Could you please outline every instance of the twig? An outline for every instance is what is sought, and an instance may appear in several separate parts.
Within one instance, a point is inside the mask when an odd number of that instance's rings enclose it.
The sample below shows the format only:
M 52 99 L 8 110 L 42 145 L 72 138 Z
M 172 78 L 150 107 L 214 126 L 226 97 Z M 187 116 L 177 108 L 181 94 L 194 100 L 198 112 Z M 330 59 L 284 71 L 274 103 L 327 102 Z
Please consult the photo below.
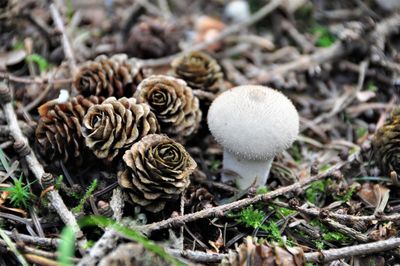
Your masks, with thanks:
M 282 0 L 271 0 L 270 2 L 260 9 L 255 13 L 247 20 L 229 27 L 224 30 L 218 35 L 214 38 L 201 43 L 196 44 L 185 50 L 179 53 L 174 54 L 166 57 L 157 59 L 143 60 L 142 63 L 144 67 L 153 67 L 158 66 L 165 65 L 171 62 L 175 58 L 183 54 L 193 51 L 203 50 L 212 44 L 216 43 L 220 41 L 229 36 L 238 32 L 242 29 L 247 27 L 257 22 L 263 18 L 277 8 L 281 4 Z
M 366 215 L 362 216 L 343 214 L 339 214 L 332 212 L 316 208 L 307 208 L 298 206 L 293 207 L 286 203 L 278 201 L 274 201 L 274 204 L 278 205 L 278 206 L 296 210 L 296 211 L 315 217 L 321 216 L 321 213 L 324 212 L 324 215 L 327 215 L 327 217 L 343 222 L 369 221 L 374 223 L 380 221 L 400 221 L 400 214 L 382 215 L 383 214 L 371 215 Z
M 29 254 L 25 254 L 25 258 L 30 262 L 36 264 L 34 265 L 51 266 L 55 266 L 59 265 L 57 262 L 57 261 L 52 260 L 45 257 L 40 256 L 40 255 L 33 254 L 27 253 Z
M 373 61 L 377 61 L 380 59 L 384 58 L 384 51 L 386 39 L 387 36 L 394 32 L 399 31 L 400 23 L 400 14 L 396 13 L 394 15 L 386 19 L 385 19 L 376 25 L 375 30 L 372 34 L 371 36 L 371 40 L 373 40 L 374 44 L 371 49 L 372 51 L 371 58 Z
M 281 20 L 283 30 L 287 32 L 290 36 L 301 48 L 305 53 L 308 53 L 314 50 L 316 50 L 315 49 L 314 45 L 305 38 L 289 20 L 282 18 L 282 22 Z
M 320 263 L 332 261 L 339 259 L 355 256 L 371 254 L 389 250 L 396 248 L 400 245 L 400 238 L 391 238 L 393 239 L 384 240 L 370 243 L 351 246 L 342 248 L 334 249 L 324 250 L 317 252 L 313 252 L 305 253 L 304 255 L 307 262 L 316 262 Z M 206 252 L 186 250 L 182 251 L 174 249 L 168 249 L 167 251 L 171 254 L 175 256 L 181 256 L 188 259 L 196 262 L 209 263 L 217 263 L 230 255 L 226 254 L 206 253 Z
M 291 185 L 280 188 L 265 194 L 259 195 L 252 198 L 248 198 L 240 200 L 227 204 L 207 209 L 197 212 L 167 219 L 162 221 L 138 227 L 136 229 L 146 233 L 166 228 L 177 227 L 183 226 L 186 223 L 194 221 L 199 219 L 216 216 L 222 216 L 225 212 L 234 210 L 239 209 L 258 202 L 267 202 L 277 197 L 290 192 L 301 188 L 313 182 L 333 175 L 336 171 L 340 169 L 345 165 L 351 162 L 356 158 L 358 153 L 349 156 L 347 161 L 340 162 L 333 166 L 325 172 L 300 181 Z
M 38 233 L 39 237 L 45 237 L 45 235 L 43 231 L 43 229 L 39 221 L 38 217 L 36 213 L 36 208 L 33 206 L 29 208 L 30 215 L 32 219 L 32 221 L 37 233 Z
M 329 47 L 320 49 L 309 55 L 303 55 L 294 61 L 282 64 L 272 68 L 261 72 L 256 79 L 256 82 L 261 84 L 270 82 L 277 77 L 281 77 L 290 72 L 295 71 L 303 71 L 320 64 L 324 62 L 332 61 L 334 59 L 339 58 L 345 55 L 350 52 L 348 47 L 346 47 L 341 41 L 337 41 Z
M 21 234 L 11 231 L 3 230 L 6 235 L 13 239 L 18 239 L 24 242 L 25 243 L 32 244 L 45 247 L 57 247 L 60 242 L 60 240 L 56 238 L 46 238 L 30 236 L 30 235 Z
M 21 265 L 26 266 L 30 265 L 26 262 L 26 260 L 25 259 L 17 249 L 15 244 L 12 241 L 4 232 L 0 227 L 0 236 L 4 241 L 8 247 L 13 253 L 16 257 Z
M 399 247 L 400 243 L 400 238 L 391 238 L 393 239 L 384 240 L 370 243 L 351 246 L 342 248 L 325 250 L 317 252 L 305 253 L 305 257 L 307 262 L 326 262 L 348 257 L 354 256 L 371 254 L 389 250 Z
M 354 229 L 340 223 L 329 218 L 324 218 L 326 219 L 321 219 L 322 222 L 327 224 L 332 228 L 339 232 L 356 240 L 360 242 L 366 243 L 366 242 L 370 241 L 369 237 Z
M 323 121 L 328 119 L 338 114 L 339 113 L 351 104 L 356 98 L 358 92 L 361 91 L 364 83 L 366 70 L 367 70 L 369 63 L 368 61 L 364 61 L 360 63 L 359 70 L 359 77 L 358 81 L 357 86 L 352 89 L 351 91 L 345 92 L 344 92 L 342 96 L 338 98 L 335 102 L 335 104 L 331 110 L 327 113 L 323 113 L 315 118 L 312 122 L 313 125 L 319 124 Z M 307 126 L 303 127 L 301 131 L 307 130 Z
M 66 34 L 65 27 L 59 12 L 56 7 L 54 3 L 50 5 L 50 10 L 52 18 L 57 29 L 61 34 L 62 36 L 62 43 L 65 56 L 68 62 L 69 68 L 71 72 L 71 74 L 74 74 L 76 70 L 76 62 L 72 48 L 70 43 Z
M 198 251 L 187 250 L 167 249 L 167 252 L 176 257 L 182 257 L 190 260 L 195 262 L 206 263 L 216 263 L 221 262 L 224 258 L 228 256 L 227 254 L 209 253 Z
M 30 84 L 46 84 L 44 83 L 52 84 L 56 85 L 54 84 L 62 85 L 69 84 L 73 81 L 69 78 L 65 79 L 54 79 L 56 80 L 43 78 L 34 77 L 36 78 L 26 77 L 21 77 L 15 76 L 11 74 L 3 72 L 0 72 L 0 78 L 6 79 L 6 80 L 17 83 Z
M 58 258 L 58 253 L 56 252 L 52 252 L 46 251 L 33 247 L 25 245 L 25 243 L 17 244 L 16 242 L 16 248 L 21 251 L 24 255 L 26 258 L 26 254 L 24 253 L 28 253 L 32 254 L 46 258 L 49 258 L 54 259 Z M 8 247 L 6 243 L 6 241 L 0 239 L 0 247 Z M 80 259 L 73 257 L 75 258 L 71 258 L 74 263 L 78 262 L 79 260 Z
M 115 244 L 118 239 L 118 235 L 113 229 L 107 228 L 102 236 L 95 244 L 90 250 L 86 256 L 82 258 L 78 265 L 95 265 L 107 252 L 113 248 Z M 113 192 L 112 198 L 110 202 L 111 207 L 113 211 L 113 219 L 117 222 L 121 220 L 122 216 L 122 211 L 124 203 L 122 192 L 120 188 L 115 188 Z
M 53 87 L 52 84 L 48 84 L 44 90 L 35 98 L 28 104 L 24 107 L 25 111 L 28 112 L 30 111 L 39 105 L 47 95 L 48 93 L 52 88 Z
M 26 161 L 29 168 L 42 187 L 42 178 L 45 173 L 43 167 L 39 162 L 29 146 L 29 142 L 23 134 L 19 126 L 16 114 L 12 105 L 10 90 L 5 84 L 0 84 L 0 102 L 3 103 L 3 112 L 10 130 L 10 134 L 13 138 L 15 143 L 19 143 L 21 147 L 20 152 L 20 156 L 25 158 Z M 57 190 L 51 190 L 45 193 L 51 204 L 57 212 L 60 217 L 65 224 L 71 226 L 78 238 L 83 238 L 79 243 L 81 247 L 84 243 L 83 234 L 78 225 L 74 215 L 69 210 L 63 201 Z

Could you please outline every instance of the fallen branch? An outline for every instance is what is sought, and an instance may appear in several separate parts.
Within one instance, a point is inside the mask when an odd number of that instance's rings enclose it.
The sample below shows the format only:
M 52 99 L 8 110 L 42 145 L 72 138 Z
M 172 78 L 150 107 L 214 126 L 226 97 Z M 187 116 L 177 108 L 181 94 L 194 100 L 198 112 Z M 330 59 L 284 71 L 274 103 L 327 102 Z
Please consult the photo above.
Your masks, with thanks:
M 20 240 L 27 244 L 33 244 L 37 246 L 50 247 L 57 247 L 60 242 L 60 239 L 56 238 L 45 238 L 33 236 L 22 234 L 20 234 L 16 232 L 11 231 L 3 230 L 5 234 L 14 240 Z
M 331 218 L 337 220 L 341 222 L 351 222 L 349 223 L 360 221 L 369 221 L 373 223 L 380 221 L 400 221 L 400 214 L 394 214 L 386 215 L 384 214 L 366 215 L 361 216 L 344 214 L 340 214 L 317 208 L 313 207 L 314 208 L 308 208 L 297 206 L 293 207 L 286 203 L 278 201 L 274 201 L 274 204 L 278 206 L 293 209 L 304 214 L 309 215 L 314 217 L 318 217 L 322 215 L 321 213 L 324 212 L 324 214 L 327 218 Z
M 11 100 L 11 93 L 9 88 L 4 83 L 0 83 L 0 102 L 2 105 L 5 118 L 9 127 L 10 133 L 14 140 L 14 145 L 18 143 L 19 148 L 17 151 L 21 157 L 23 157 L 27 163 L 28 167 L 43 188 L 42 177 L 46 174 L 42 166 L 37 159 L 29 145 L 27 138 L 23 134 L 19 126 L 17 118 Z M 79 245 L 82 247 L 86 241 L 84 240 L 82 231 L 81 231 L 73 214 L 69 210 L 63 201 L 57 190 L 48 190 L 46 195 L 51 204 L 65 224 L 71 226 L 79 240 L 80 237 Z
M 240 200 L 227 204 L 207 209 L 197 212 L 167 219 L 159 222 L 137 227 L 136 229 L 146 233 L 166 228 L 180 227 L 189 222 L 204 218 L 218 216 L 222 216 L 226 212 L 242 208 L 258 202 L 267 202 L 277 197 L 302 188 L 307 185 L 315 181 L 323 179 L 329 176 L 331 176 L 345 165 L 353 161 L 357 157 L 358 153 L 352 155 L 345 161 L 340 162 L 333 166 L 328 170 L 322 173 L 300 181 L 291 185 L 280 188 L 265 194 L 258 195 L 252 198 L 248 198 Z
M 317 252 L 305 253 L 305 257 L 307 262 L 317 262 L 321 263 L 354 256 L 371 254 L 389 250 L 399 247 L 400 243 L 400 238 L 391 238 L 393 239 L 384 240 L 370 243 L 351 246 L 342 248 L 325 250 Z
M 26 84 L 41 84 L 62 85 L 67 85 L 71 83 L 73 81 L 69 78 L 63 79 L 52 79 L 37 77 L 33 78 L 29 77 L 21 77 L 13 75 L 8 73 L 2 72 L 0 72 L 0 78 L 2 78 L 12 82 Z
M 304 255 L 307 262 L 313 262 L 322 263 L 350 257 L 371 254 L 390 250 L 399 247 L 400 243 L 400 238 L 391 238 L 393 239 L 384 240 L 370 243 L 351 246 L 342 248 L 325 250 L 314 252 L 305 253 Z M 205 263 L 216 263 L 221 262 L 225 258 L 229 256 L 228 254 L 206 253 L 206 252 L 186 250 L 181 251 L 176 249 L 166 249 L 171 255 L 185 258 L 190 260 L 194 262 Z

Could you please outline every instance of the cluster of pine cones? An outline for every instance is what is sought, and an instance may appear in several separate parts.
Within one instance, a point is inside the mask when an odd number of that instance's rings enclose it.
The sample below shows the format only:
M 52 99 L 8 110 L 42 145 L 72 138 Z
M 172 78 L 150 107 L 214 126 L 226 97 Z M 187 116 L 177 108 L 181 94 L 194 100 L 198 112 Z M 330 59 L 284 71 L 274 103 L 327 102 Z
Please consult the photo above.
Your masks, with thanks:
M 192 52 L 181 57 L 173 62 L 171 75 L 151 75 L 146 77 L 139 61 L 124 54 L 119 54 L 109 57 L 103 55 L 82 64 L 73 78 L 73 86 L 79 94 L 64 101 L 52 100 L 39 107 L 40 117 L 36 131 L 36 147 L 43 160 L 49 162 L 60 161 L 66 166 L 81 166 L 91 161 L 104 163 L 111 166 L 118 165 L 118 182 L 129 194 L 133 202 L 152 212 L 157 212 L 163 209 L 167 201 L 177 199 L 190 183 L 189 177 L 196 167 L 196 163 L 182 145 L 198 131 L 202 116 L 200 101 L 193 90 L 201 90 L 216 94 L 222 90 L 222 71 L 216 61 L 206 54 L 199 52 Z

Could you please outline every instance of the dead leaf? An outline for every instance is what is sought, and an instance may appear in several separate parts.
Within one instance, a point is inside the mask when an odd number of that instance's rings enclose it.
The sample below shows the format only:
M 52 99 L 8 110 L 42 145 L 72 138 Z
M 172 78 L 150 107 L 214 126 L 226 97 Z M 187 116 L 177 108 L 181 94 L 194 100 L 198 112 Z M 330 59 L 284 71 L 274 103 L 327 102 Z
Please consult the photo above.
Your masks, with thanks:
M 389 189 L 384 186 L 379 184 L 365 183 L 364 183 L 361 188 L 359 192 L 357 193 L 360 198 L 368 205 L 375 208 L 375 213 L 379 212 L 383 212 L 388 202 L 390 189 Z
M 221 230 L 219 230 L 219 234 L 218 238 L 214 241 L 209 240 L 209 244 L 213 247 L 215 252 L 219 253 L 220 252 L 220 248 L 224 246 L 223 236 Z
M 195 38 L 196 42 L 201 43 L 207 41 L 209 41 L 217 37 L 220 33 L 225 27 L 225 24 L 219 20 L 218 19 L 207 16 L 201 16 L 196 20 L 195 25 L 196 36 Z M 217 42 L 217 43 L 211 45 L 206 48 L 211 51 L 219 49 L 221 46 L 221 42 Z
M 17 208 L 11 208 L 3 206 L 0 205 L 0 209 L 1 209 L 11 212 L 18 214 L 23 217 L 27 217 L 27 212 L 24 211 L 24 210 Z
M 25 50 L 15 50 L 9 52 L 0 54 L 0 70 L 2 71 L 6 71 L 8 66 L 17 64 L 25 60 L 26 55 L 27 55 Z
M 277 266 L 300 266 L 305 264 L 304 254 L 303 250 L 299 247 L 282 247 L 264 242 L 265 243 L 259 244 L 256 239 L 253 239 L 250 235 L 244 241 L 244 243 L 239 246 L 234 254 L 230 253 L 227 259 L 224 259 L 221 264 L 222 265 L 238 266 L 247 265 Z

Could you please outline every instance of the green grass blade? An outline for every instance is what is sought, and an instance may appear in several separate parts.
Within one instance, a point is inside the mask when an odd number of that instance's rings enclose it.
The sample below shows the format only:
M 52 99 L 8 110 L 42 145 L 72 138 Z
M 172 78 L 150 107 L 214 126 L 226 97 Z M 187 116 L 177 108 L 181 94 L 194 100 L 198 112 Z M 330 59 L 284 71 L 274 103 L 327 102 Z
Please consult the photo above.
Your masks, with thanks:
M 71 258 L 74 256 L 75 244 L 76 239 L 75 238 L 75 234 L 72 228 L 68 226 L 63 229 L 63 230 L 61 234 L 61 240 L 58 249 L 59 256 L 58 257 L 58 261 L 61 266 L 68 266 L 73 265 Z

